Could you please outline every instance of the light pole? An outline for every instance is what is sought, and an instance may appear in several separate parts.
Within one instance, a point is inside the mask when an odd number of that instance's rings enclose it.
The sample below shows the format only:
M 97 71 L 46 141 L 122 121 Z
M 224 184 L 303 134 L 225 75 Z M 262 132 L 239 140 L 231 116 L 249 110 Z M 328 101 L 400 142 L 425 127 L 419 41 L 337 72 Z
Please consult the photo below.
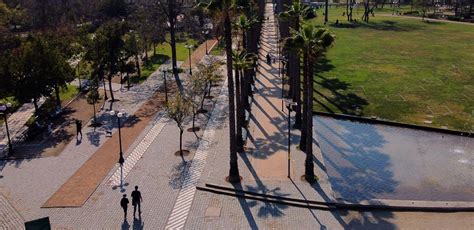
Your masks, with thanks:
M 210 31 L 206 29 L 205 28 L 202 32 L 204 36 L 205 42 L 205 49 L 206 55 L 210 54 L 208 52 L 208 48 L 207 39 L 209 32 Z
M 184 46 L 188 49 L 189 53 L 189 74 L 192 75 L 192 68 L 191 63 L 192 65 L 191 60 L 191 50 L 193 47 L 193 45 L 189 45 L 187 44 Z
M 123 165 L 124 161 L 123 154 L 121 138 L 121 118 L 123 117 L 123 113 L 121 112 L 117 112 L 113 110 L 111 110 L 110 113 L 110 115 L 114 117 L 116 116 L 117 117 L 119 136 L 119 148 L 120 150 L 119 155 L 119 159 L 118 163 L 120 164 L 121 170 L 121 188 L 123 185 Z
M 13 105 L 10 103 L 6 103 L 5 105 L 1 105 L 0 108 L 0 112 L 2 112 L 4 116 L 4 121 L 7 134 L 8 144 L 8 153 L 9 155 L 13 154 L 13 147 L 12 145 L 10 136 L 9 131 L 7 117 L 8 109 Z
M 297 104 L 296 102 L 292 102 L 290 99 L 284 101 L 286 101 L 286 107 L 288 110 L 288 150 L 288 173 L 287 177 L 290 178 L 291 178 L 290 168 L 291 154 L 291 112 L 294 111 Z
M 167 77 L 166 75 L 167 69 L 162 69 L 164 79 L 165 95 L 165 102 L 168 103 L 168 98 L 167 83 Z

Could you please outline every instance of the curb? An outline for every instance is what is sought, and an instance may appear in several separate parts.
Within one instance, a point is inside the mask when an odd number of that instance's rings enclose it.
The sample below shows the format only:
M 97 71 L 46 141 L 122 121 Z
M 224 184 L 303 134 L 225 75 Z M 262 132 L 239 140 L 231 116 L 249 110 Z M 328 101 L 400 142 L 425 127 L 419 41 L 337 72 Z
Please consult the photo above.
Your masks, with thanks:
M 277 196 L 242 190 L 227 187 L 213 184 L 206 183 L 204 187 L 197 186 L 196 189 L 202 191 L 242 198 L 274 203 L 298 207 L 325 210 L 343 210 L 366 211 L 387 211 L 410 212 L 435 212 L 439 213 L 450 212 L 474 212 L 474 206 L 457 207 L 429 206 L 412 206 L 398 205 L 376 204 L 347 203 L 341 202 L 329 202 L 319 201 Z
M 411 124 L 392 121 L 384 120 L 377 118 L 373 118 L 358 116 L 344 114 L 330 113 L 317 111 L 313 111 L 313 115 L 328 117 L 353 121 L 357 121 L 365 123 L 374 124 L 378 124 L 397 127 L 414 129 L 419 130 L 433 132 L 441 133 L 465 137 L 474 138 L 474 133 L 466 132 L 455 130 L 438 128 L 418 125 Z

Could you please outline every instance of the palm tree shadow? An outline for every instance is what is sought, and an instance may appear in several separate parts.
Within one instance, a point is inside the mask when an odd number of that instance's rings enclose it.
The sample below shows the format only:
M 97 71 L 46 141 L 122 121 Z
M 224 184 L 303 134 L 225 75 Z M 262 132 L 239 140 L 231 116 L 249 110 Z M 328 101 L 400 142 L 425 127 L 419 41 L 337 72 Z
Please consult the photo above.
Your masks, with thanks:
M 378 132 L 375 128 L 368 128 L 365 124 L 328 118 L 315 117 L 315 129 L 319 139 L 330 182 L 333 190 L 337 198 L 353 202 L 357 202 L 379 198 L 379 195 L 393 193 L 398 183 L 393 179 L 394 174 L 391 170 L 391 158 L 380 150 L 387 141 Z
M 317 84 L 323 89 L 329 90 L 331 94 L 330 96 L 325 95 L 322 91 L 315 89 L 314 91 L 316 95 L 313 100 L 317 103 L 321 105 L 327 112 L 334 113 L 334 110 L 330 109 L 329 103 L 341 112 L 345 114 L 358 115 L 362 115 L 363 108 L 369 104 L 367 100 L 354 93 L 350 92 L 351 85 L 346 82 L 340 80 L 336 78 L 332 78 L 330 79 L 323 76 L 320 73 L 332 70 L 334 67 L 327 58 L 322 58 L 316 63 L 315 68 L 316 76 L 313 81 Z M 325 104 L 321 99 L 320 101 L 318 97 L 324 98 L 329 104 L 328 104 Z
M 327 118 L 315 117 L 315 131 L 321 146 L 329 180 L 336 200 L 343 200 L 353 202 L 370 201 L 377 198 L 381 195 L 394 192 L 398 182 L 394 180 L 389 156 L 379 150 L 386 142 L 383 136 L 379 134 L 375 128 L 369 129 L 362 124 L 352 123 L 348 121 L 344 121 Z M 392 212 L 349 212 L 340 210 L 332 214 L 345 229 L 397 229 L 394 225 L 387 220 L 394 217 Z M 310 186 L 327 202 L 333 202 L 332 198 L 324 191 L 318 183 L 315 183 Z

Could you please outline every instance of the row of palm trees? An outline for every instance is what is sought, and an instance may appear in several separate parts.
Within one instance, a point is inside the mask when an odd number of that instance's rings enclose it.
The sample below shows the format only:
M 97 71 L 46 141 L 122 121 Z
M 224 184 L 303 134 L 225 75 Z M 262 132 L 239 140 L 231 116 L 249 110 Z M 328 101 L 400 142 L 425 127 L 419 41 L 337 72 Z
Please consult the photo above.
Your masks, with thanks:
M 287 10 L 280 14 L 280 19 L 289 21 L 291 29 L 291 36 L 285 39 L 284 48 L 288 53 L 289 59 L 288 63 L 290 82 L 290 94 L 293 101 L 297 104 L 296 108 L 296 127 L 301 129 L 300 149 L 306 153 L 305 166 L 305 179 L 312 183 L 315 179 L 313 157 L 313 121 L 312 117 L 313 101 L 313 88 L 314 64 L 335 41 L 335 36 L 329 32 L 326 28 L 317 27 L 313 25 L 305 23 L 306 20 L 317 16 L 311 8 L 295 0 L 292 5 L 286 6 Z M 303 103 L 301 103 L 301 83 L 300 70 L 301 60 L 303 68 Z M 302 112 L 300 105 L 303 105 Z
M 243 151 L 243 145 L 242 130 L 246 127 L 245 120 L 245 110 L 250 110 L 249 99 L 252 95 L 251 85 L 253 84 L 254 69 L 257 58 L 257 43 L 261 26 L 258 19 L 263 17 L 265 2 L 261 0 L 250 1 L 234 0 L 214 0 L 209 2 L 205 1 L 198 4 L 215 17 L 222 30 L 225 43 L 227 73 L 229 97 L 229 113 L 230 165 L 227 180 L 232 183 L 239 182 L 241 178 L 239 173 L 237 152 Z M 317 28 L 304 22 L 305 20 L 315 16 L 314 12 L 306 6 L 296 1 L 292 4 L 285 6 L 286 10 L 280 15 L 282 19 L 288 20 L 292 32 L 291 36 L 286 38 L 284 47 L 289 56 L 289 69 L 291 98 L 297 103 L 297 110 L 296 124 L 298 128 L 304 123 L 300 147 L 306 153 L 305 170 L 305 178 L 309 181 L 314 181 L 312 146 L 312 128 L 313 86 L 314 64 L 317 60 L 334 42 L 335 36 L 322 28 Z M 240 30 L 242 47 L 238 46 L 236 51 L 233 51 L 232 29 Z M 304 103 L 301 103 L 301 83 L 300 70 L 301 60 L 303 60 L 303 78 L 304 82 L 303 97 Z M 237 18 L 236 22 L 232 23 L 234 14 L 242 13 Z M 254 14 L 255 9 L 258 13 Z
M 257 18 L 263 17 L 264 7 L 265 2 L 262 0 L 215 0 L 208 2 L 204 0 L 198 4 L 205 8 L 209 13 L 213 15 L 222 30 L 225 43 L 227 73 L 229 97 L 229 119 L 230 157 L 230 165 L 229 174 L 226 179 L 232 183 L 239 182 L 241 178 L 239 173 L 237 152 L 243 151 L 243 145 L 242 130 L 245 126 L 244 122 L 245 118 L 245 109 L 249 109 L 248 100 L 251 93 L 250 86 L 253 82 L 253 66 L 255 65 L 256 57 L 255 53 L 260 27 Z M 242 45 L 237 51 L 233 52 L 233 47 L 232 32 L 233 28 L 240 30 Z M 237 19 L 235 23 L 232 23 L 235 14 L 241 14 Z

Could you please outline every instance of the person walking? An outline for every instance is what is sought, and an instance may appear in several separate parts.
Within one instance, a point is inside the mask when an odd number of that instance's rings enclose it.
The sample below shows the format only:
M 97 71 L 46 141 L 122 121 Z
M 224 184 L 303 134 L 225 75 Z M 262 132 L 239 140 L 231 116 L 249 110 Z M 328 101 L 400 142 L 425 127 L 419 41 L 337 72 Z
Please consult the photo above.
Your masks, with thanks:
M 267 64 L 270 65 L 271 65 L 271 59 L 272 59 L 269 53 L 267 53 L 266 58 Z
M 135 190 L 131 193 L 132 200 L 132 204 L 134 208 L 134 218 L 136 213 L 137 207 L 138 206 L 139 215 L 141 215 L 141 203 L 143 200 L 140 191 L 138 190 L 138 186 L 135 186 Z
M 126 194 L 123 194 L 123 198 L 121 199 L 120 204 L 124 211 L 124 219 L 128 218 L 127 217 L 127 212 L 129 201 Z
M 77 131 L 76 135 L 77 137 L 75 138 L 78 138 L 79 134 L 81 135 L 81 140 L 82 138 L 82 123 L 81 121 L 76 119 L 75 123 L 76 125 L 76 131 Z

